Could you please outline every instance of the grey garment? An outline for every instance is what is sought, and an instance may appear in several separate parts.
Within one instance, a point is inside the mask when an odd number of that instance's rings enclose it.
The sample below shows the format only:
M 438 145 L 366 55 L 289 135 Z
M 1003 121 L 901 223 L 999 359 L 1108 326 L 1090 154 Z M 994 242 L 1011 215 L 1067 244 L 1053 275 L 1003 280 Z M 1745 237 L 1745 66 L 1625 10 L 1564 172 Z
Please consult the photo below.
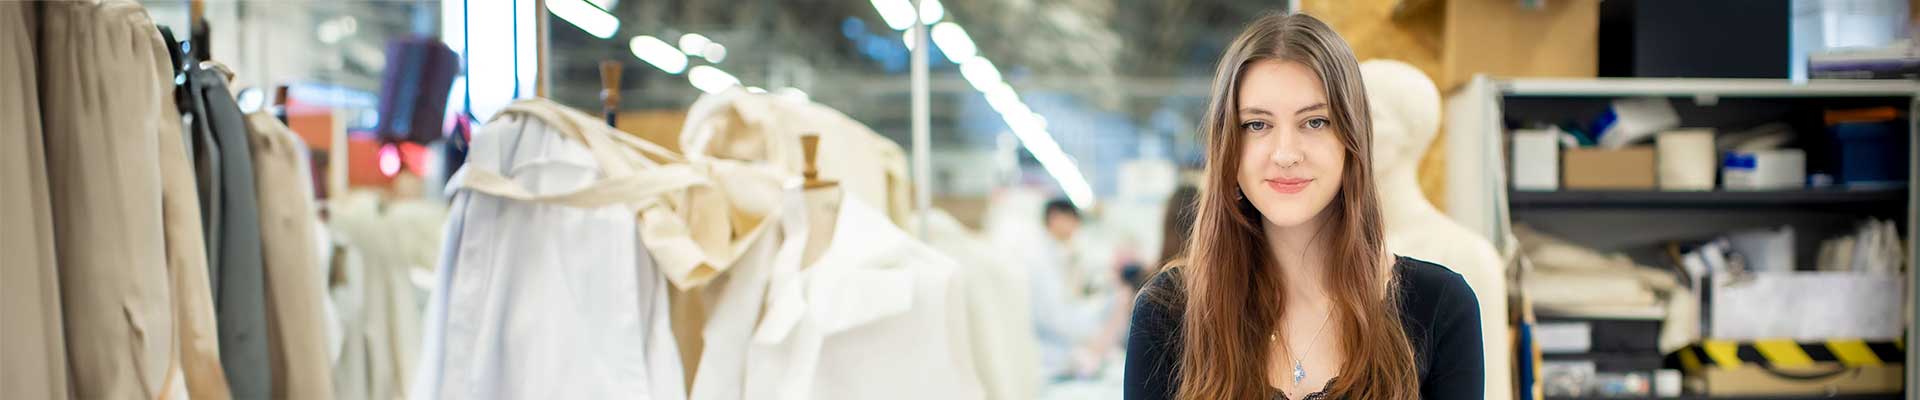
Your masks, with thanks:
M 215 70 L 196 68 L 189 72 L 187 85 L 196 108 L 196 116 L 193 127 L 197 135 L 211 137 L 217 144 L 220 182 L 216 200 L 208 208 L 218 208 L 217 228 L 210 228 L 210 243 L 217 241 L 212 278 L 222 363 L 235 399 L 265 399 L 272 396 L 273 379 L 269 345 L 260 220 L 247 126 L 223 75 Z

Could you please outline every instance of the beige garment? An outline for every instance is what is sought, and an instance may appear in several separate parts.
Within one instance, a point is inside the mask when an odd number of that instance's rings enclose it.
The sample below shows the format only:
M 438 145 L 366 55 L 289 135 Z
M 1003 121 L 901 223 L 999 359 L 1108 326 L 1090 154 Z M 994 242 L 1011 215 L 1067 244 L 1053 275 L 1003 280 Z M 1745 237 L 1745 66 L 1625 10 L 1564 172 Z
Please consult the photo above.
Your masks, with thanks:
M 176 346 L 164 238 L 158 129 L 164 122 L 163 97 L 170 95 L 171 81 L 164 78 L 167 56 L 156 29 L 142 7 L 129 1 L 79 2 L 39 2 L 43 20 L 39 46 L 46 155 L 51 194 L 55 246 L 60 262 L 60 279 L 73 398 L 129 399 L 171 397 L 185 390 L 171 354 Z
M 158 131 L 162 181 L 162 199 L 168 269 L 173 297 L 174 322 L 180 361 L 188 391 L 195 400 L 218 400 L 232 398 L 220 359 L 217 325 L 212 293 L 195 171 L 187 154 L 181 118 L 173 96 L 161 96 L 162 118 Z
M 404 399 L 419 348 L 421 315 L 420 292 L 409 278 L 412 271 L 430 271 L 437 262 L 442 227 L 448 217 L 445 206 L 425 201 L 404 201 L 383 205 L 378 194 L 370 192 L 352 192 L 333 196 L 329 201 L 328 233 L 339 252 L 334 255 L 329 292 L 342 329 L 341 349 L 332 366 L 334 394 L 343 399 Z
M 753 94 L 737 88 L 704 97 L 691 106 L 682 133 L 680 146 L 689 156 L 702 155 L 726 159 L 768 162 L 798 177 L 804 170 L 804 156 L 800 138 L 804 133 L 821 134 L 816 163 L 821 178 L 839 181 L 849 194 L 880 207 L 897 226 L 905 224 L 912 212 L 912 188 L 904 153 L 899 145 L 840 112 L 821 104 L 766 94 Z
M 34 49 L 36 28 L 33 2 L 0 2 L 0 93 L 8 94 L 0 97 L 0 228 L 0 288 L 0 344 L 0 394 L 26 399 L 67 399 L 67 362 L 49 195 L 41 123 Z
M 301 173 L 302 156 L 297 153 L 299 139 L 283 124 L 267 113 L 257 112 L 246 116 L 257 196 L 269 318 L 269 347 L 273 362 L 274 399 L 334 399 L 323 303 L 328 300 L 315 251 L 311 221 L 316 213 L 307 189 L 311 178 Z
M 1035 334 L 1029 294 L 1029 276 L 1022 263 L 1010 260 L 1009 256 L 964 226 L 945 211 L 935 210 L 928 215 L 926 228 L 928 244 L 961 265 L 954 275 L 964 293 L 969 329 L 967 337 L 971 344 L 976 370 L 988 399 L 1011 400 L 1038 397 L 1042 378 L 1039 342 Z

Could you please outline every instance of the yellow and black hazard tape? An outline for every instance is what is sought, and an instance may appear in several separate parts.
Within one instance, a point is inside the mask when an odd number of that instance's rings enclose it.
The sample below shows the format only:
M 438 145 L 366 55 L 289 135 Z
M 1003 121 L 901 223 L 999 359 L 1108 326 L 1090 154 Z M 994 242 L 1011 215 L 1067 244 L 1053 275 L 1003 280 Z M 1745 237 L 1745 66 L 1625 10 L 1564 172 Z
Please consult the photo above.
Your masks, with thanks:
M 1814 342 L 1798 342 L 1786 339 L 1744 341 L 1706 340 L 1689 346 L 1679 351 L 1677 355 L 1683 367 L 1689 371 L 1696 371 L 1707 365 L 1722 369 L 1734 369 L 1746 364 L 1756 364 L 1763 367 L 1777 367 L 1792 368 L 1837 363 L 1847 367 L 1862 367 L 1904 363 L 1905 357 L 1904 343 L 1900 341 L 1870 342 L 1851 339 L 1838 339 Z

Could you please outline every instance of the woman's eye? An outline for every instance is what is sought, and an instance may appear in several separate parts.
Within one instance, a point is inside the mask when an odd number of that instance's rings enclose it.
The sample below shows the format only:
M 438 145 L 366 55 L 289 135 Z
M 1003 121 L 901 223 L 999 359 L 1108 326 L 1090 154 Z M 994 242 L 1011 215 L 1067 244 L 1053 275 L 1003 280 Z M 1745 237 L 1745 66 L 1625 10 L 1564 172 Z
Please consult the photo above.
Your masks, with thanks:
M 1251 121 L 1241 124 L 1241 129 L 1249 131 L 1264 131 L 1270 127 L 1265 121 Z
M 1330 125 L 1330 121 L 1325 118 L 1314 118 L 1306 121 L 1303 125 L 1307 128 L 1316 130 L 1325 128 Z

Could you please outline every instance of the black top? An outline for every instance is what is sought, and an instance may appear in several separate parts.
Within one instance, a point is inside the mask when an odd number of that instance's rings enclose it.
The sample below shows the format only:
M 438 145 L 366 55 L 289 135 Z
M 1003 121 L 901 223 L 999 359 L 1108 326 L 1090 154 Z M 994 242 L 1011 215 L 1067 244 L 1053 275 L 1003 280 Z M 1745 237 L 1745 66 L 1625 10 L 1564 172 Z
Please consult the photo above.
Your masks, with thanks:
M 1483 397 L 1484 385 L 1483 347 L 1477 298 L 1470 287 L 1460 275 L 1443 266 L 1407 257 L 1398 257 L 1395 264 L 1395 272 L 1400 280 L 1402 324 L 1415 355 L 1421 396 L 1425 399 L 1479 399 Z M 1181 346 L 1179 339 L 1184 309 L 1152 300 L 1145 293 L 1158 290 L 1174 290 L 1180 297 L 1185 294 L 1178 280 L 1178 268 L 1155 276 L 1136 301 L 1128 340 L 1124 387 L 1126 400 L 1169 399 L 1177 389 Z M 1305 398 L 1318 398 L 1318 392 Z

